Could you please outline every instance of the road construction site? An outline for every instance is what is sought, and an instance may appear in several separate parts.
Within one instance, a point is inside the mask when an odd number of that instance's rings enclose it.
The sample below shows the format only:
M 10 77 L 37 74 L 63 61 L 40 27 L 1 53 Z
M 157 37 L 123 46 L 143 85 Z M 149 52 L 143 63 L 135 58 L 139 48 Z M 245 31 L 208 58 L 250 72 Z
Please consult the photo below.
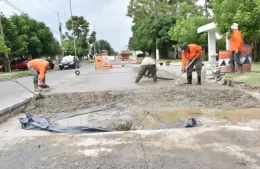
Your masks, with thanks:
M 81 75 L 75 75 L 75 70 L 71 70 L 48 73 L 50 89 L 46 89 L 42 92 L 44 99 L 34 99 L 30 93 L 23 99 L 30 99 L 7 113 L 12 114 L 0 124 L 0 169 L 54 168 L 59 169 L 76 168 L 103 169 L 110 168 L 181 169 L 235 168 L 242 169 L 246 168 L 255 169 L 260 168 L 260 103 L 259 94 L 240 89 L 213 83 L 204 80 L 201 86 L 194 85 L 188 86 L 184 85 L 174 86 L 181 66 L 158 67 L 158 76 L 176 79 L 174 80 L 159 80 L 156 84 L 151 79 L 144 77 L 138 85 L 134 83 L 139 67 L 125 62 L 119 62 L 115 68 L 109 69 L 96 69 L 90 64 L 79 69 Z M 44 117 L 50 120 L 53 126 L 76 126 L 99 127 L 105 128 L 109 132 L 81 133 L 58 133 L 41 130 L 23 130 L 18 119 L 25 117 L 25 113 L 29 113 L 36 117 Z M 184 128 L 179 125 L 179 120 L 188 121 L 191 117 L 196 119 L 202 124 L 189 128 Z M 179 82 L 183 84 L 186 80 L 184 74 Z M 26 79 L 18 79 L 21 83 L 31 79 Z M 2 82 L 14 85 L 14 82 Z M 172 67 L 173 71 L 166 71 Z M 21 95 L 27 91 L 20 91 Z M 11 102 L 15 102 L 14 98 Z

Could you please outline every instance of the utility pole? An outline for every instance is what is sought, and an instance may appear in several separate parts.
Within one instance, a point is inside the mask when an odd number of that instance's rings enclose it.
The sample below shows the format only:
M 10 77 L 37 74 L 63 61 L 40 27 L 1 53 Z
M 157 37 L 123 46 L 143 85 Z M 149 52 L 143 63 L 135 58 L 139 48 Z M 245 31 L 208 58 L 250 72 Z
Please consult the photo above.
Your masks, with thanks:
M 5 60 L 6 58 L 5 65 L 5 71 L 7 72 L 11 72 L 10 65 L 9 57 L 7 51 L 5 54 Z M 2 22 L 2 17 L 3 13 L 1 11 L 0 13 L 0 25 L 1 33 L 2 37 L 3 45 L 6 46 L 4 35 L 3 27 Z
M 209 4 L 210 3 L 209 0 L 205 0 L 205 7 L 206 11 L 206 15 L 209 19 L 209 14 L 208 10 Z
M 64 50 L 63 41 L 62 28 L 62 23 L 60 21 L 60 16 L 58 11 L 59 26 L 60 37 L 61 49 L 61 55 L 62 59 L 64 56 Z
M 156 60 L 159 60 L 160 58 L 159 54 L 158 43 L 157 30 L 156 31 Z M 157 22 L 158 16 L 158 11 L 157 6 L 158 8 L 158 4 L 157 0 L 154 0 L 155 6 L 155 17 Z
M 76 49 L 76 45 L 75 36 L 74 25 L 72 17 L 72 13 L 71 0 L 69 0 L 70 6 L 71 18 L 72 26 L 73 36 L 74 44 L 74 48 L 75 58 L 77 55 Z
M 96 56 L 96 47 L 97 39 L 94 43 L 94 56 Z M 94 32 L 95 30 L 95 24 L 94 26 Z

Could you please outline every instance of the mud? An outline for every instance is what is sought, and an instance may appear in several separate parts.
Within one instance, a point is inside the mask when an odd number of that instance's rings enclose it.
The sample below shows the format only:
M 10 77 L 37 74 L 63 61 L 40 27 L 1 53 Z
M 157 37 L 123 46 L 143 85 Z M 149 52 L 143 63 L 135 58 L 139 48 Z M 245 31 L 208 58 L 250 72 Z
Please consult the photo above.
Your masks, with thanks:
M 233 87 L 240 89 L 247 90 L 248 91 L 260 93 L 260 86 L 252 86 L 246 83 L 242 82 L 239 82 L 233 81 L 231 82 Z
M 244 92 L 227 87 L 211 86 L 213 85 L 207 86 L 187 86 L 167 88 L 150 88 L 134 90 L 118 91 L 93 92 L 83 93 L 74 93 L 60 94 L 46 95 L 44 99 L 38 100 L 31 100 L 27 105 L 24 111 L 34 114 L 52 117 L 58 113 L 66 112 L 71 113 L 82 109 L 99 107 L 118 108 L 128 111 L 133 111 L 142 109 L 145 110 L 154 110 L 172 108 L 205 108 L 228 109 L 260 108 L 260 101 L 253 96 Z

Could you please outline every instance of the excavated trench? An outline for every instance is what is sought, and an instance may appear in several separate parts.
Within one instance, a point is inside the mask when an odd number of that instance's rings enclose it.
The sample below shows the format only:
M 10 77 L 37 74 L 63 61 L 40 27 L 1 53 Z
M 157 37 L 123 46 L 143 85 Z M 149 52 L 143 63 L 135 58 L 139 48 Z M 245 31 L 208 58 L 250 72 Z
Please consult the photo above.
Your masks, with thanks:
M 46 95 L 44 99 L 38 100 L 32 99 L 21 112 L 26 112 L 37 116 L 49 118 L 54 126 L 81 126 L 96 127 L 96 126 L 118 131 L 148 129 L 166 129 L 179 127 L 179 120 L 187 120 L 191 118 L 196 118 L 205 123 L 214 123 L 214 125 L 226 123 L 233 123 L 246 122 L 252 120 L 260 120 L 260 101 L 255 97 L 242 91 L 237 90 L 229 87 L 220 87 L 217 85 L 188 86 L 165 88 L 151 88 L 134 90 L 118 91 L 93 92 L 83 93 L 73 93 Z

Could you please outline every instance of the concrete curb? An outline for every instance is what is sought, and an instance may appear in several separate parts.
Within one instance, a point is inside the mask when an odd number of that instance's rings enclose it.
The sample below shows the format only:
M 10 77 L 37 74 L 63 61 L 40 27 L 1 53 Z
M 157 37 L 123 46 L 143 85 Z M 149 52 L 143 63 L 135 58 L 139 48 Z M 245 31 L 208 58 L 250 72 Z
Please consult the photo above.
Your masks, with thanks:
M 0 111 L 0 124 L 4 122 L 9 118 L 15 115 L 20 113 L 25 106 L 31 99 L 30 97 L 29 99 L 27 99 L 21 102 L 10 107 L 4 109 Z

